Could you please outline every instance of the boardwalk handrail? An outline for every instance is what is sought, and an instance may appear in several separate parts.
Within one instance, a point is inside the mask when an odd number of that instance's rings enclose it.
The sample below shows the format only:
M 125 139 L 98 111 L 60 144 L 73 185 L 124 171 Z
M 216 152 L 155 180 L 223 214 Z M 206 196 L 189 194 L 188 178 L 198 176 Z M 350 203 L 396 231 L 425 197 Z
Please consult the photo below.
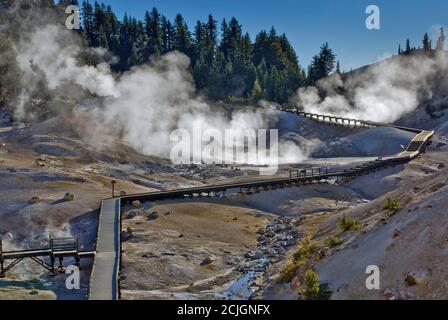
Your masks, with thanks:
M 102 201 L 101 205 L 100 216 L 98 224 L 98 229 L 95 260 L 92 269 L 89 285 L 89 299 L 94 300 L 117 300 L 119 297 L 119 278 L 120 264 L 121 242 L 120 236 L 121 226 L 120 222 L 121 202 L 121 198 L 110 198 Z
M 328 115 L 311 113 L 302 111 L 292 108 L 279 108 L 280 111 L 297 114 L 310 119 L 315 120 L 322 123 L 326 123 L 339 126 L 346 127 L 358 128 L 378 127 L 382 126 L 391 127 L 410 132 L 415 133 L 420 133 L 425 130 L 409 127 L 392 124 L 388 123 L 371 121 L 365 120 L 359 120 L 351 118 L 340 117 Z M 334 119 L 336 121 L 330 121 Z
M 61 271 L 63 267 L 62 263 L 64 258 L 69 257 L 74 258 L 75 262 L 75 265 L 80 266 L 80 258 L 91 258 L 95 256 L 95 251 L 80 251 L 78 239 L 72 237 L 68 238 L 54 238 L 51 235 L 48 242 L 48 246 L 34 249 L 19 250 L 3 251 L 3 244 L 0 237 L 0 277 L 5 277 L 5 273 L 24 259 L 29 258 L 36 262 L 54 274 L 55 270 L 55 260 L 59 259 L 59 268 Z M 45 262 L 42 258 L 49 257 L 50 259 L 50 263 Z M 8 266 L 4 263 L 9 261 L 11 261 Z
M 121 228 L 121 206 L 135 200 L 152 201 L 177 198 L 197 194 L 223 192 L 237 188 L 244 189 L 263 188 L 277 186 L 289 186 L 294 184 L 325 180 L 333 178 L 339 179 L 339 177 L 349 178 L 361 175 L 377 169 L 408 162 L 414 159 L 424 152 L 429 140 L 434 135 L 434 131 L 412 128 L 390 124 L 308 113 L 294 109 L 280 108 L 281 111 L 294 113 L 320 122 L 344 127 L 359 128 L 369 128 L 383 126 L 392 127 L 417 134 L 403 152 L 387 157 L 382 157 L 347 170 L 336 172 L 329 172 L 327 167 L 324 174 L 319 170 L 318 174 L 309 176 L 305 173 L 303 177 L 298 170 L 296 177 L 289 172 L 289 176 L 271 179 L 210 185 L 172 190 L 135 194 L 105 199 L 101 202 L 100 217 L 98 227 L 96 254 L 89 285 L 89 299 L 95 300 L 102 299 L 116 300 L 120 298 L 119 283 L 121 244 L 120 236 Z

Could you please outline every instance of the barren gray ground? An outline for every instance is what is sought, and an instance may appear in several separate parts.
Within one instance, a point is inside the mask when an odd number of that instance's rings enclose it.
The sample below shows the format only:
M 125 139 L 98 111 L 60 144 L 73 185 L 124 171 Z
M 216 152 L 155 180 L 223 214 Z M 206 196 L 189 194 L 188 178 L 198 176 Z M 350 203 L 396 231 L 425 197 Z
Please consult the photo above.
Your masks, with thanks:
M 297 298 L 298 282 L 279 284 L 277 278 L 304 235 L 310 235 L 315 242 L 324 242 L 330 236 L 338 234 L 344 243 L 312 263 L 322 282 L 328 283 L 333 290 L 332 298 L 447 298 L 447 280 L 442 267 L 446 264 L 447 222 L 443 196 L 446 192 L 447 166 L 446 138 L 439 136 L 425 156 L 409 164 L 383 170 L 356 179 L 345 185 L 319 184 L 273 190 L 247 195 L 230 195 L 226 198 L 210 198 L 142 204 L 141 208 L 125 207 L 123 225 L 124 236 L 129 236 L 123 243 L 122 295 L 124 299 L 229 298 L 237 299 L 258 298 Z M 60 118 L 27 127 L 2 127 L 0 134 L 0 220 L 0 232 L 6 248 L 29 248 L 43 245 L 49 235 L 72 235 L 80 238 L 83 248 L 90 249 L 94 246 L 100 200 L 111 195 L 111 179 L 117 180 L 117 191 L 132 193 L 259 178 L 256 170 L 208 165 L 175 167 L 165 160 L 140 155 L 123 145 L 94 148 L 87 145 L 73 133 L 62 129 L 69 127 L 70 119 Z M 358 161 L 366 161 L 376 153 L 396 153 L 409 137 L 396 132 L 386 132 L 395 137 L 385 145 L 378 144 L 376 139 L 384 136 L 381 130 L 339 133 L 337 141 L 329 137 L 338 132 L 334 127 L 324 135 L 314 123 L 315 134 L 326 143 L 321 149 L 330 159 L 309 159 L 300 166 L 349 165 Z M 72 299 L 85 298 L 91 261 L 85 260 L 82 270 L 82 291 L 74 293 L 63 289 L 64 274 L 52 278 L 34 262 L 25 261 L 0 281 L 0 299 Z M 379 264 L 383 271 L 381 292 L 366 292 L 363 287 L 365 263 Z M 382 207 L 386 196 L 408 196 L 412 199 L 402 210 L 386 222 L 382 221 Z M 362 231 L 342 233 L 336 228 L 336 220 L 343 212 L 363 223 Z M 295 116 L 284 120 L 291 126 L 302 126 L 300 134 L 311 133 L 314 125 Z M 406 287 L 405 274 L 414 271 L 422 275 L 422 282 L 412 287 Z M 357 143 L 356 154 L 345 155 L 347 148 Z M 67 191 L 75 195 L 74 201 L 65 201 L 63 197 Z M 40 201 L 31 204 L 30 198 L 38 196 Z M 396 228 L 401 231 L 399 237 L 393 237 Z

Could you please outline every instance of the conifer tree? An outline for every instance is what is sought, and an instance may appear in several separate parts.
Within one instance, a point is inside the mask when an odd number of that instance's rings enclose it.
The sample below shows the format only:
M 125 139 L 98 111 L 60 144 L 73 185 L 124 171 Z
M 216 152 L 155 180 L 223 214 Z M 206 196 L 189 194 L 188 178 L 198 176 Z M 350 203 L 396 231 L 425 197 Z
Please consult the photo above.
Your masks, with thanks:
M 410 41 L 408 37 L 406 41 L 406 46 L 404 54 L 405 53 L 406 54 L 410 54 L 411 50 L 410 43 Z
M 174 26 L 174 33 L 173 48 L 188 55 L 188 54 L 192 52 L 190 51 L 191 47 L 191 37 L 187 26 L 184 19 L 181 14 L 177 14 L 175 19 Z
M 442 26 L 440 29 L 440 33 L 436 46 L 436 51 L 440 51 L 444 50 L 445 44 L 445 39 L 444 30 Z
M 431 50 L 431 44 L 429 38 L 428 33 L 425 33 L 422 43 L 423 45 L 423 50 L 427 53 L 429 53 Z

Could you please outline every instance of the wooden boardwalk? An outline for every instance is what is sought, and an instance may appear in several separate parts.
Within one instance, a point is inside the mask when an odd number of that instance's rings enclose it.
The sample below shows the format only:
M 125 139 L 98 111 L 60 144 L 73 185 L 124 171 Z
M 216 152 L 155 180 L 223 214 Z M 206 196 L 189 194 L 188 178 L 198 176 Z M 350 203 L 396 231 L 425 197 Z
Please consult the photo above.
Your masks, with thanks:
M 215 195 L 237 189 L 243 192 L 250 192 L 254 190 L 265 190 L 278 187 L 286 187 L 326 180 L 351 178 L 390 166 L 408 162 L 424 152 L 426 145 L 435 132 L 388 124 L 307 113 L 292 109 L 282 109 L 281 111 L 294 113 L 325 124 L 354 128 L 369 128 L 381 126 L 393 127 L 417 134 L 404 151 L 395 155 L 384 157 L 380 157 L 373 161 L 343 171 L 333 172 L 323 171 L 316 174 L 310 174 L 297 171 L 297 174 L 289 174 L 288 176 L 244 182 L 221 184 L 165 191 L 136 194 L 115 198 L 106 199 L 102 201 L 100 213 L 95 260 L 90 280 L 89 299 L 94 300 L 114 300 L 119 299 L 119 282 L 121 243 L 120 237 L 121 225 L 121 206 L 134 200 L 151 201 L 208 195 Z
M 78 241 L 73 238 L 54 238 L 50 237 L 47 247 L 36 249 L 3 251 L 3 244 L 0 238 L 0 278 L 5 276 L 6 272 L 12 269 L 23 260 L 28 258 L 34 261 L 54 274 L 55 272 L 55 263 L 58 259 L 60 271 L 63 267 L 62 263 L 64 258 L 72 258 L 75 260 L 75 264 L 79 266 L 81 259 L 88 258 L 94 258 L 95 254 L 95 251 L 79 251 Z
M 89 290 L 89 299 L 94 300 L 115 300 L 119 298 L 118 284 L 118 280 L 120 265 L 120 250 L 121 246 L 120 239 L 120 231 L 121 226 L 120 219 L 121 206 L 119 197 L 102 200 L 98 229 L 95 259 L 90 279 Z

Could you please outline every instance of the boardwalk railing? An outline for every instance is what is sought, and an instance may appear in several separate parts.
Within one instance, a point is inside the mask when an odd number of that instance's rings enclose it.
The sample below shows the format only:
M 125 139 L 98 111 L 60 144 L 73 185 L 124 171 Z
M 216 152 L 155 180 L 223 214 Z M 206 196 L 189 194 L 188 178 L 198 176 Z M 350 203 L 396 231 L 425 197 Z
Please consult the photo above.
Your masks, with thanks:
M 79 249 L 78 240 L 74 238 L 57 238 L 49 237 L 48 247 L 26 250 L 4 251 L 2 241 L 0 238 L 0 277 L 5 277 L 6 272 L 10 270 L 23 260 L 29 258 L 49 271 L 53 274 L 55 274 L 55 262 L 57 258 L 59 261 L 59 270 L 61 271 L 63 267 L 63 259 L 70 257 L 75 260 L 75 265 L 79 266 L 81 258 L 92 258 L 96 255 L 94 251 L 80 251 Z M 49 262 L 45 261 L 44 258 L 49 258 Z
M 89 299 L 94 300 L 117 300 L 119 297 L 119 278 L 120 264 L 121 242 L 120 236 L 121 226 L 120 220 L 121 208 L 121 202 L 120 198 L 110 198 L 102 201 L 98 226 L 96 253 L 95 259 L 90 279 L 89 290 Z
M 350 128 L 369 128 L 381 126 L 392 127 L 417 134 L 404 151 L 395 155 L 384 157 L 380 157 L 374 160 L 343 171 L 329 172 L 328 168 L 309 169 L 290 171 L 288 176 L 262 180 L 222 184 L 155 192 L 136 194 L 102 200 L 97 239 L 96 256 L 90 280 L 89 293 L 89 299 L 96 300 L 106 299 L 111 300 L 120 299 L 119 282 L 121 243 L 120 237 L 121 225 L 121 206 L 134 200 L 151 201 L 208 195 L 225 194 L 226 190 L 238 189 L 251 193 L 254 189 L 263 190 L 276 187 L 285 187 L 318 181 L 334 179 L 342 181 L 386 167 L 408 162 L 425 152 L 425 148 L 434 132 L 418 129 L 382 123 L 301 112 L 300 110 L 282 108 L 281 111 L 294 113 L 321 123 Z

